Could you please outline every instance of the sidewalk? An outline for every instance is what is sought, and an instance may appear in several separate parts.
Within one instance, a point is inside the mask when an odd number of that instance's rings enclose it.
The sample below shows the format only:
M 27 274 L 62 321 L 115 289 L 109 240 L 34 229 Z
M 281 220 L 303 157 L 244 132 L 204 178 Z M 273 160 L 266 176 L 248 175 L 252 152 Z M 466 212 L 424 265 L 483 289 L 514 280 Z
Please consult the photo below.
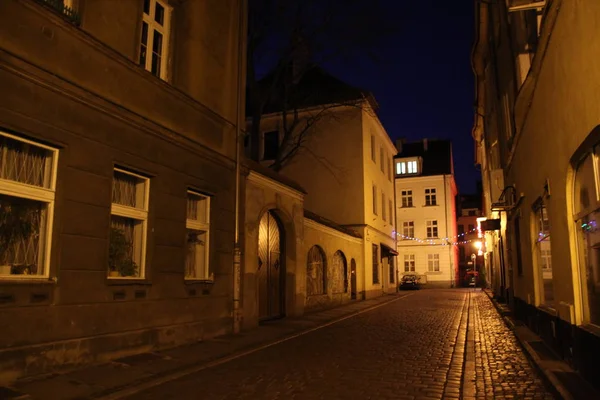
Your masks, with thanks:
M 345 318 L 361 313 L 406 296 L 406 293 L 386 295 L 365 301 L 357 301 L 336 308 L 309 314 L 301 317 L 277 320 L 266 323 L 251 331 L 224 336 L 172 349 L 121 358 L 108 363 L 88 366 L 74 371 L 27 378 L 18 381 L 10 388 L 0 387 L 0 399 L 13 400 L 37 399 L 50 400 L 100 399 L 117 399 L 176 378 L 216 365 L 294 337 Z
M 546 380 L 554 389 L 556 396 L 565 400 L 579 400 L 600 399 L 600 394 L 585 380 L 565 362 L 560 359 L 550 348 L 545 345 L 541 338 L 520 321 L 513 318 L 510 309 L 504 304 L 499 303 L 494 299 L 491 290 L 484 290 L 498 311 L 503 317 L 506 324 L 514 333 L 523 348 L 530 359 L 542 374 Z

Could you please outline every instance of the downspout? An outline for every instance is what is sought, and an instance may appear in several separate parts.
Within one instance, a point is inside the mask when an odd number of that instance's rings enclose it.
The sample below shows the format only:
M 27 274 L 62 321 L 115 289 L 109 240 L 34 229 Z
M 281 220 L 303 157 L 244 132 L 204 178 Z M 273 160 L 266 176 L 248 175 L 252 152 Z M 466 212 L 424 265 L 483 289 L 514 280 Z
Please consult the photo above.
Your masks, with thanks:
M 245 31 L 245 24 L 246 0 L 240 0 L 240 5 L 238 21 L 238 59 L 237 78 L 236 135 L 236 151 L 235 190 L 235 226 L 233 264 L 233 333 L 239 333 L 241 328 L 241 318 L 242 314 L 241 303 L 241 260 L 240 231 L 240 169 L 241 157 L 240 150 L 242 130 L 241 128 L 242 118 L 242 104 L 244 92 L 244 86 L 242 82 L 244 64 L 242 61 L 244 57 Z

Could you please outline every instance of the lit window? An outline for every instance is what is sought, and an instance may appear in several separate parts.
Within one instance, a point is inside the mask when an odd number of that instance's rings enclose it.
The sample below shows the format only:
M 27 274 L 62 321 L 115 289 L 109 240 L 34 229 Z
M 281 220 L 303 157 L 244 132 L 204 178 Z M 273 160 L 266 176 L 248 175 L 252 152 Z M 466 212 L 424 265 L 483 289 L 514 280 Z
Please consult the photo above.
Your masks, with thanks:
M 398 162 L 396 165 L 396 173 L 399 175 L 406 174 L 406 163 L 404 162 Z
M 409 161 L 408 163 L 407 161 L 408 170 L 408 174 L 414 174 L 418 172 L 417 169 L 417 162 L 415 161 Z
M 428 188 L 430 189 L 425 189 L 425 194 L 426 206 L 433 206 L 437 205 L 436 193 L 436 189 L 434 188 Z
M 402 190 L 401 193 L 401 197 L 402 207 L 413 207 L 413 203 L 412 190 Z
M 210 198 L 194 191 L 187 191 L 187 208 L 186 227 L 187 231 L 186 250 L 185 279 L 202 280 L 210 279 L 208 272 L 209 260 L 209 242 L 210 220 Z
M 47 277 L 49 273 L 49 261 L 56 178 L 58 151 L 38 143 L 0 132 L 0 278 L 32 278 Z
M 76 25 L 79 25 L 80 21 L 80 17 L 77 12 L 78 6 L 78 0 L 39 0 L 46 4 L 55 10 L 63 15 Z
M 113 176 L 112 191 L 111 222 L 109 253 L 109 278 L 143 278 L 145 273 L 146 232 L 147 228 L 149 183 L 149 179 L 137 174 L 117 168 L 115 168 Z
M 406 221 L 404 222 L 403 223 L 403 235 L 405 239 L 412 238 L 414 237 L 414 221 Z
M 426 222 L 427 237 L 430 238 L 437 238 L 438 236 L 438 225 L 437 220 L 430 220 Z
M 405 254 L 404 257 L 404 272 L 415 272 L 415 255 L 413 254 Z
M 159 0 L 144 0 L 141 37 L 139 64 L 156 76 L 166 80 L 166 70 L 168 54 L 169 32 L 170 15 L 171 9 L 167 4 Z
M 428 271 L 431 272 L 439 272 L 440 270 L 439 258 L 439 254 L 428 254 Z

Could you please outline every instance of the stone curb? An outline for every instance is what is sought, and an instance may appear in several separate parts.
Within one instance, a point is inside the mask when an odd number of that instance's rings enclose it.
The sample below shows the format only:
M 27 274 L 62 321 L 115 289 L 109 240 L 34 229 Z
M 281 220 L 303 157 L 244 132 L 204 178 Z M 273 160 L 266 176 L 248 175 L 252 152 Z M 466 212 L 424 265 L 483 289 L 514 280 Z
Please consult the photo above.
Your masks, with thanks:
M 521 347 L 533 365 L 540 373 L 547 385 L 552 391 L 554 395 L 563 400 L 574 400 L 568 389 L 561 383 L 551 370 L 542 366 L 541 359 L 534 350 L 516 331 L 516 327 L 512 319 L 502 314 L 501 308 L 491 293 L 487 290 L 482 290 L 488 297 L 507 326 L 513 333 Z

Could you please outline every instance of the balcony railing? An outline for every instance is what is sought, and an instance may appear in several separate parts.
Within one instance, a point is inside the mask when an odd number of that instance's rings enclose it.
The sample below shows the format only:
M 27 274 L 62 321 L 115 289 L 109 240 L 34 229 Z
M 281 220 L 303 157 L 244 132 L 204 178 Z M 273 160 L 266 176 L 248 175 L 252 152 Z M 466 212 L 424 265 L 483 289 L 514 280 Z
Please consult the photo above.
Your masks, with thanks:
M 80 16 L 77 11 L 70 7 L 65 5 L 64 0 L 36 0 L 39 2 L 48 6 L 68 19 L 69 21 L 78 26 L 81 21 Z

